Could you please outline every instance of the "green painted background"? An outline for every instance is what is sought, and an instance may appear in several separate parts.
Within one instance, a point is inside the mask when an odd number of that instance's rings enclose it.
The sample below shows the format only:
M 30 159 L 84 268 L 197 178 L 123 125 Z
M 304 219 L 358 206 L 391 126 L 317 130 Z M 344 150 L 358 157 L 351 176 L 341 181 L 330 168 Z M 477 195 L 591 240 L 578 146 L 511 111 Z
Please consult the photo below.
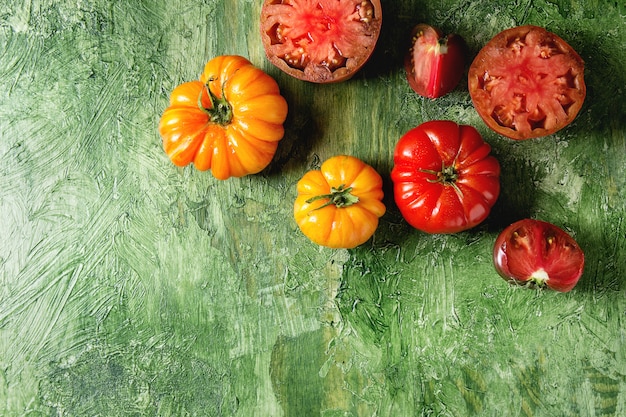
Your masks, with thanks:
M 261 0 L 57 0 L 6 0 L 0 6 L 0 416 L 324 416 L 626 416 L 626 98 L 626 6 L 623 0 L 384 0 L 384 30 L 373 58 L 355 78 L 339 85 L 311 85 L 285 76 L 266 61 L 257 29 Z M 417 97 L 407 85 L 401 65 L 410 29 L 420 21 L 462 34 L 473 54 L 498 31 L 520 24 L 540 24 L 564 37 L 586 61 L 587 100 L 575 123 L 551 137 L 515 143 L 488 131 L 473 108 L 464 82 L 451 94 L 434 102 Z M 290 105 L 286 134 L 270 167 L 259 175 L 219 182 L 206 173 L 173 167 L 162 150 L 156 126 L 174 85 L 197 78 L 206 60 L 221 54 L 242 54 L 275 77 Z M 394 144 L 404 132 L 424 121 L 440 118 L 477 126 L 501 162 L 503 192 L 489 219 L 476 229 L 450 236 L 427 236 L 408 227 L 392 202 L 389 175 Z M 351 251 L 318 248 L 301 235 L 291 216 L 296 182 L 307 170 L 339 152 L 358 156 L 374 166 L 385 178 L 387 212 L 371 242 Z M 568 295 L 511 288 L 493 272 L 490 251 L 499 229 L 524 216 L 553 222 L 571 232 L 586 252 L 587 266 L 579 285 Z

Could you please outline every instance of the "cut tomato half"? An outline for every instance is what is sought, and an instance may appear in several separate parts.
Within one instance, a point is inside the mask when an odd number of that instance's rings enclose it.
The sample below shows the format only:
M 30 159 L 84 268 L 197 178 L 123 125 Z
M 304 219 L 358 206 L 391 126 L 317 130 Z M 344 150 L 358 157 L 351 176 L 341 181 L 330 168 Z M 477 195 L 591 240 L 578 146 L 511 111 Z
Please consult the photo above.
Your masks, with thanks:
M 380 33 L 382 21 L 382 12 L 380 0 L 265 0 L 261 12 L 261 35 L 267 57 L 274 65 L 286 73 L 299 79 L 319 83 L 325 83 L 343 81 L 353 76 L 367 61 L 373 52 Z
M 554 133 L 563 128 L 573 121 L 582 107 L 586 94 L 586 88 L 584 80 L 584 62 L 575 50 L 563 39 L 541 27 L 527 25 L 506 30 L 498 34 L 483 47 L 471 64 L 468 74 L 468 86 L 471 97 L 477 112 L 489 127 L 498 133 L 512 139 L 521 140 L 546 136 Z

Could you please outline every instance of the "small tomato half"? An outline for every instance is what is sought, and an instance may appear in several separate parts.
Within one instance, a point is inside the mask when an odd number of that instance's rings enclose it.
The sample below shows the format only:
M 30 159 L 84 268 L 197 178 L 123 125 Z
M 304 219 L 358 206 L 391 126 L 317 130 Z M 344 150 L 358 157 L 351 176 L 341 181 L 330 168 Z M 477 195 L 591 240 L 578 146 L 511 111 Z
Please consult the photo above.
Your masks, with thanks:
M 584 267 L 584 253 L 574 239 L 566 232 L 560 228 L 550 223 L 533 219 L 523 219 L 510 225 L 499 234 L 494 245 L 493 256 L 495 269 L 501 277 L 511 283 L 534 288 L 541 288 L 546 287 L 561 292 L 567 292 L 573 289 L 581 277 Z
M 380 217 L 385 213 L 386 209 L 383 203 L 382 179 L 376 170 L 359 159 L 351 156 L 339 155 L 326 160 L 318 170 L 309 171 L 297 183 L 297 195 L 294 205 L 294 218 L 302 233 L 318 245 L 334 248 L 353 248 L 366 242 L 374 233 L 377 228 Z
M 457 124 L 451 121 L 436 120 L 424 123 L 406 133 L 397 143 L 394 154 L 394 166 L 391 173 L 391 178 L 394 184 L 394 199 L 401 213 L 407 222 L 418 230 L 433 234 L 459 232 L 473 227 L 485 220 L 500 194 L 500 166 L 496 158 L 490 155 L 491 148 L 482 138 L 477 130 L 471 126 Z
M 163 141 L 164 151 L 176 166 L 185 166 L 193 163 L 198 170 L 210 170 L 217 179 L 226 179 L 232 176 L 239 177 L 260 172 L 270 163 L 284 134 L 283 122 L 286 118 L 288 109 L 286 101 L 281 95 L 276 80 L 240 56 L 225 55 L 214 58 L 207 63 L 199 80 L 184 83 L 176 87 L 171 94 L 169 103 L 160 120 L 158 129 Z
M 465 43 L 459 35 L 453 34 L 444 35 L 438 28 L 425 24 L 417 24 L 413 30 L 411 36 L 411 47 L 405 58 L 405 69 L 408 82 L 411 88 L 420 95 L 429 98 L 438 98 L 452 91 L 458 84 L 464 73 L 466 60 Z

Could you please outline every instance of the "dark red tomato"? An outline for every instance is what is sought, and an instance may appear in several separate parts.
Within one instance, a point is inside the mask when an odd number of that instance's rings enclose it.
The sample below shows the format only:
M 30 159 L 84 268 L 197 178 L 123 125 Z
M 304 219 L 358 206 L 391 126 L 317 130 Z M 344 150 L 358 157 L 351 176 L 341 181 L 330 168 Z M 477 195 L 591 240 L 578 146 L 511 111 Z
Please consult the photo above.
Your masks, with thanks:
M 438 98 L 450 92 L 457 86 L 465 70 L 465 43 L 459 35 L 453 34 L 445 35 L 438 29 L 426 24 L 419 24 L 412 31 L 412 45 L 405 59 L 405 68 L 408 82 L 412 89 L 420 95 L 429 98 Z
M 394 195 L 395 201 L 406 221 L 415 228 L 428 233 L 454 233 L 474 227 L 485 220 L 498 197 L 500 189 L 500 167 L 498 162 L 490 153 L 491 148 L 482 138 L 476 129 L 470 126 L 457 124 L 451 121 L 429 121 L 407 132 L 396 145 L 394 156 L 394 166 L 391 173 L 391 178 L 394 184 Z
M 317 83 L 339 82 L 349 78 L 364 65 L 373 52 L 381 30 L 382 18 L 382 10 L 380 0 L 265 0 L 261 12 L 261 35 L 267 57 L 277 67 L 288 74 L 299 79 Z
M 574 49 L 560 37 L 540 27 L 527 25 L 505 30 L 497 35 L 484 46 L 471 64 L 468 75 L 468 88 L 477 112 L 489 127 L 498 133 L 513 139 L 520 140 L 545 136 L 555 133 L 573 121 L 583 104 L 586 94 L 586 88 L 584 80 L 584 62 Z
M 584 253 L 573 238 L 567 233 L 553 224 L 533 219 L 524 219 L 512 224 L 502 231 L 497 238 L 494 246 L 493 257 L 496 270 L 504 279 L 512 283 L 534 287 L 547 287 L 560 292 L 568 292 L 576 285 L 583 272 L 584 264 Z

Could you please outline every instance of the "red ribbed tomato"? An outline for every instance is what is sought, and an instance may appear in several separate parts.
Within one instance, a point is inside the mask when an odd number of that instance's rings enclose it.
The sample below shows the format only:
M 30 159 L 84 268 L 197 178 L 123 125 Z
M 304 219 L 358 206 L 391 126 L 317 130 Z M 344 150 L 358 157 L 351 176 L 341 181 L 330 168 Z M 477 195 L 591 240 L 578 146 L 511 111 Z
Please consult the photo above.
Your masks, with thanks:
M 428 233 L 455 233 L 474 227 L 486 219 L 500 192 L 500 167 L 498 162 L 490 153 L 491 148 L 482 138 L 476 129 L 467 125 L 459 125 L 451 121 L 429 121 L 407 132 L 396 145 L 394 156 L 394 166 L 391 173 L 391 178 L 394 184 L 394 197 L 402 215 L 409 224 L 418 229 Z
M 265 0 L 261 12 L 261 36 L 267 57 L 277 67 L 286 73 L 299 79 L 319 83 L 339 82 L 349 78 L 364 65 L 373 52 L 381 30 L 382 18 L 382 10 L 380 0 Z

